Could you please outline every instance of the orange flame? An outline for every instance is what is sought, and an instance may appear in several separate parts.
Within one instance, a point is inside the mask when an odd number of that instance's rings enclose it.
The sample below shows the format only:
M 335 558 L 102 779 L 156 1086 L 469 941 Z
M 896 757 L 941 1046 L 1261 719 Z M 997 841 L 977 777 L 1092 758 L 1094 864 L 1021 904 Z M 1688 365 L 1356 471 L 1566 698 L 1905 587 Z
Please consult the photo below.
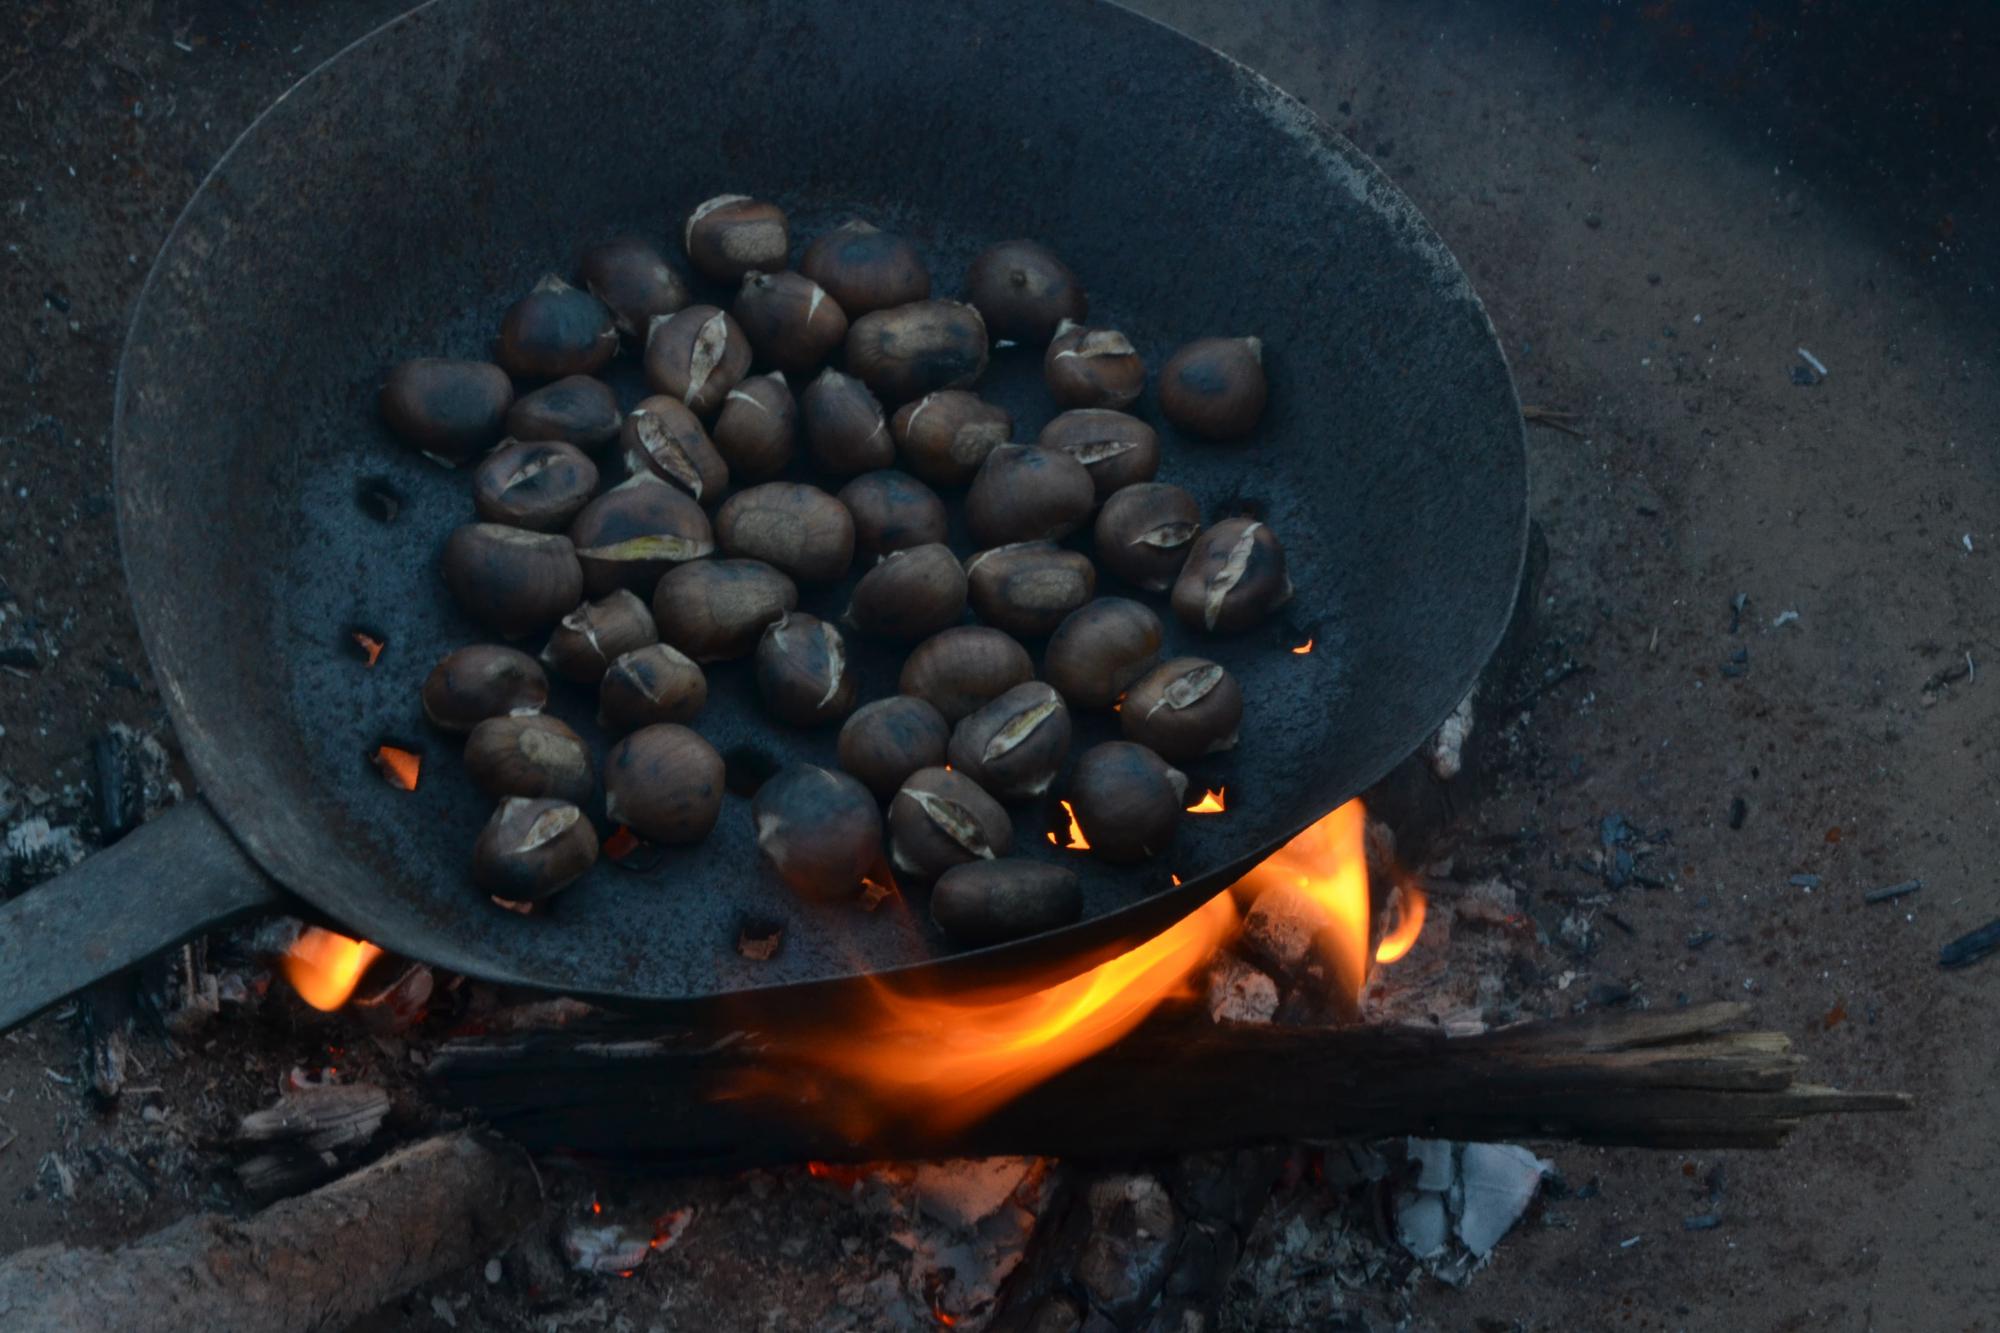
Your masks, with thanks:
M 378 747 L 371 757 L 385 779 L 391 785 L 405 791 L 417 790 L 422 758 L 416 753 L 385 744 Z
M 1290 652 L 1295 655 L 1308 655 L 1313 651 L 1314 639 L 1309 637 L 1305 643 L 1291 648 Z
M 1063 798 L 1059 803 L 1064 810 L 1068 823 L 1068 841 L 1064 844 L 1053 831 L 1045 835 L 1051 844 L 1069 850 L 1089 850 L 1089 844 L 1084 835 L 1071 802 Z
M 1226 788 L 1208 789 L 1202 798 L 1194 805 L 1187 807 L 1187 813 L 1196 814 L 1208 814 L 1224 812 L 1226 808 Z
M 1399 887 L 1396 895 L 1399 906 L 1399 917 L 1395 926 L 1379 941 L 1375 954 L 1376 963 L 1385 965 L 1394 963 L 1406 955 L 1419 937 L 1425 920 L 1427 900 L 1424 894 L 1413 885 L 1406 883 Z
M 306 929 L 291 946 L 282 962 L 285 975 L 302 999 L 313 1008 L 323 1011 L 337 1010 L 348 1000 L 366 970 L 382 952 L 379 947 L 365 941 L 352 939 L 321 928 Z
M 353 631 L 351 637 L 360 648 L 365 656 L 367 667 L 372 668 L 376 665 L 385 647 L 385 642 L 361 631 Z
M 1365 980 L 1370 929 L 1370 905 L 1364 840 L 1366 819 L 1363 803 L 1355 798 L 1329 813 L 1244 876 L 1240 883 L 1254 893 L 1288 889 L 1300 892 L 1317 904 L 1328 919 L 1331 928 L 1320 932 L 1327 960 L 1346 995 L 1358 995 Z

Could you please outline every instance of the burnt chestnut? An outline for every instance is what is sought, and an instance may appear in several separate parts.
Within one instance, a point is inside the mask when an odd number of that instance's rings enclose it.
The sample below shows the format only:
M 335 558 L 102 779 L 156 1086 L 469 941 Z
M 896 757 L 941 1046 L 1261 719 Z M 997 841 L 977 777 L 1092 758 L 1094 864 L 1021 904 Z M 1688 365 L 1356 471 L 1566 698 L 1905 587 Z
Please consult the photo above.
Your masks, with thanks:
M 503 646 L 479 644 L 456 649 L 440 660 L 427 677 L 421 691 L 422 708 L 433 725 L 446 732 L 465 733 L 487 718 L 540 712 L 548 700 L 548 683 L 542 668 L 524 652 Z
M 654 318 L 675 313 L 690 301 L 686 283 L 650 243 L 636 236 L 623 236 L 590 248 L 582 258 L 579 271 L 585 287 L 611 311 L 616 329 L 626 337 L 643 337 Z
M 1050 250 L 1032 240 L 1011 240 L 992 245 L 975 257 L 968 270 L 965 285 L 966 299 L 980 311 L 993 337 L 1036 345 L 1048 342 L 1064 320 L 1080 322 L 1088 316 L 1088 300 L 1074 273 Z
M 969 483 L 992 450 L 1012 437 L 1013 418 L 1005 408 L 986 402 L 967 390 L 940 390 L 899 408 L 891 421 L 891 431 L 905 469 L 932 485 L 957 486 Z
M 778 370 L 802 376 L 818 367 L 844 342 L 848 331 L 848 317 L 840 305 L 815 281 L 794 271 L 765 272 L 754 270 L 747 273 L 731 309 L 739 325 L 743 328 L 754 350 Z
M 592 597 L 601 597 L 622 586 L 643 595 L 649 594 L 662 574 L 676 565 L 707 556 L 714 550 L 714 533 L 706 513 L 688 495 L 645 471 L 597 497 L 580 512 L 568 533 L 582 567 L 585 586 Z
M 386 424 L 404 443 L 442 464 L 453 467 L 476 456 L 502 437 L 504 419 L 515 394 L 505 371 L 489 362 L 440 358 L 420 358 L 400 363 L 390 369 L 378 394 L 378 408 Z
M 1106 498 L 1096 520 L 1094 534 L 1097 559 L 1113 574 L 1147 591 L 1164 591 L 1180 572 L 1201 525 L 1200 505 L 1190 493 L 1176 485 L 1148 482 L 1124 487 Z
M 942 766 L 952 729 L 934 707 L 922 699 L 899 695 L 867 703 L 850 715 L 838 734 L 837 751 L 841 768 L 861 780 L 879 799 L 890 799 L 910 775 L 923 768 Z
M 908 474 L 888 468 L 861 474 L 836 494 L 854 519 L 857 550 L 872 556 L 913 546 L 944 542 L 947 534 L 947 513 L 944 503 L 932 489 Z
M 670 316 L 656 318 L 648 328 L 643 356 L 644 373 L 649 386 L 657 393 L 677 398 L 698 414 L 708 416 L 721 406 L 730 390 L 744 378 L 751 364 L 752 351 L 747 337 L 732 316 L 712 305 L 690 305 Z
M 741 195 L 725 194 L 710 198 L 694 208 L 685 225 L 682 239 L 690 261 L 702 274 L 718 282 L 732 283 L 754 268 L 767 271 L 785 268 L 789 247 L 787 216 L 776 205 Z
M 903 402 L 936 390 L 968 386 L 977 381 L 987 364 L 988 334 L 978 311 L 969 305 L 949 300 L 924 300 L 868 313 L 854 320 L 847 334 L 845 355 L 848 368 L 886 401 Z
M 689 494 L 694 500 L 708 506 L 718 503 L 729 482 L 729 468 L 703 429 L 698 418 L 680 400 L 661 394 L 642 399 L 626 418 L 619 434 L 629 473 L 648 472 Z
M 475 842 L 472 863 L 472 879 L 480 890 L 509 903 L 529 903 L 546 899 L 578 879 L 594 865 L 600 847 L 594 828 L 576 804 L 558 800 L 511 797 L 501 802 Z
M 1170 423 L 1192 434 L 1215 440 L 1235 439 L 1251 433 L 1265 409 L 1268 391 L 1262 360 L 1262 343 L 1256 337 L 1199 339 L 1178 349 L 1162 368 L 1159 386 L 1160 410 Z
M 1009 854 L 1013 844 L 1012 822 L 998 802 L 966 776 L 944 767 L 930 767 L 911 774 L 889 804 L 887 821 L 891 862 L 897 871 L 918 881 L 930 881 L 954 865 Z
M 792 462 L 796 451 L 797 405 L 782 373 L 748 377 L 728 392 L 711 434 L 712 441 L 734 475 L 746 482 L 765 481 L 782 473 Z
M 919 644 L 905 661 L 899 680 L 900 692 L 925 699 L 953 724 L 1004 692 L 1035 677 L 1032 660 L 1021 645 L 998 629 L 981 626 L 957 626 L 943 630 Z
M 464 754 L 465 772 L 481 790 L 492 796 L 544 797 L 581 803 L 589 798 L 594 788 L 594 775 L 589 750 L 581 738 L 562 721 L 544 714 L 492 717 L 476 725 L 467 737 Z
M 722 548 L 728 555 L 761 560 L 799 582 L 828 582 L 844 578 L 852 562 L 854 543 L 853 521 L 844 505 L 821 489 L 804 483 L 770 482 L 738 492 L 724 502 L 716 518 L 716 531 Z
M 507 414 L 506 433 L 514 439 L 525 441 L 562 441 L 594 454 L 617 435 L 621 418 L 615 394 L 604 382 L 588 375 L 572 375 L 517 398 Z
M 596 297 L 553 274 L 544 276 L 529 293 L 511 306 L 503 317 L 496 348 L 496 359 L 507 372 L 523 379 L 556 379 L 573 375 L 590 375 L 607 363 L 618 349 L 618 336 L 609 310 Z
M 839 303 L 850 319 L 877 310 L 921 300 L 930 295 L 931 277 L 917 249 L 906 239 L 861 220 L 852 220 L 812 241 L 800 259 L 799 271 L 825 289 Z
M 967 581 L 964 570 L 950 550 L 941 544 L 927 544 L 888 553 L 856 583 L 846 618 L 863 632 L 906 641 L 919 640 L 959 621 L 966 607 Z
M 1080 755 L 1070 781 L 1068 800 L 1094 857 L 1117 864 L 1133 864 L 1162 852 L 1170 844 L 1183 811 L 1187 778 L 1148 747 L 1120 740 L 1097 745 Z
M 1083 899 L 1078 876 L 1067 867 L 1018 858 L 971 861 L 943 872 L 930 892 L 930 917 L 953 944 L 969 948 L 1005 943 L 1059 928 L 1081 919 Z
M 954 730 L 947 751 L 951 769 L 965 775 L 1002 801 L 1024 800 L 1044 795 L 1068 754 L 1071 736 L 1071 717 L 1060 695 L 1045 682 L 1031 681 L 1012 688 L 961 720 Z
M 1095 505 L 1096 490 L 1089 472 L 1076 458 L 1059 450 L 1016 444 L 1004 444 L 993 449 L 974 478 L 965 503 L 966 522 L 975 541 L 985 548 L 1038 540 L 1059 540 L 1083 525 Z
M 541 531 L 556 531 L 565 528 L 597 491 L 598 469 L 579 449 L 567 443 L 508 441 L 485 458 L 473 474 L 473 498 L 476 511 L 485 521 Z
M 659 641 L 653 616 L 645 601 L 628 589 L 620 588 L 600 599 L 582 604 L 562 618 L 543 649 L 540 660 L 558 675 L 577 684 L 594 685 L 602 680 L 611 663 L 626 652 Z
M 798 592 L 791 579 L 765 562 L 751 559 L 717 559 L 692 562 L 676 567 L 660 579 L 652 600 L 652 613 L 662 639 L 702 663 L 743 657 L 753 651 L 766 628 L 797 606 Z
M 700 712 L 707 699 L 707 682 L 701 668 L 682 652 L 666 643 L 653 643 L 630 650 L 613 661 L 599 684 L 598 725 L 608 731 L 624 731 L 655 724 L 686 722 Z
M 882 816 L 876 800 L 858 780 L 847 774 L 807 764 L 794 764 L 780 770 L 757 790 L 750 807 L 761 858 L 788 887 L 810 899 L 829 900 L 854 895 L 868 878 L 886 879 L 882 842 Z
M 837 626 L 806 613 L 790 612 L 766 628 L 755 652 L 755 676 L 760 697 L 767 711 L 790 726 L 812 727 L 843 718 L 853 709 L 859 682 L 849 666 L 846 642 Z
M 1069 614 L 1089 601 L 1095 592 L 1096 572 L 1087 556 L 1046 542 L 1025 542 L 979 551 L 966 562 L 969 600 L 976 614 L 986 623 L 1020 637 L 1040 637 L 1050 634 Z
M 1081 462 L 1092 477 L 1096 498 L 1101 502 L 1125 487 L 1153 480 L 1160 466 L 1160 448 L 1157 433 L 1150 425 L 1126 413 L 1104 408 L 1082 408 L 1061 413 L 1044 427 L 1037 441 L 1043 447 L 1061 451 Z
M 1043 676 L 1074 708 L 1110 708 L 1132 683 L 1157 663 L 1164 632 L 1158 616 L 1144 604 L 1118 596 L 1097 599 L 1068 616 L 1051 636 L 1045 653 Z
M 446 582 L 461 608 L 476 620 L 507 638 L 518 638 L 547 628 L 581 600 L 585 581 L 578 554 L 569 538 L 492 523 L 475 523 L 456 528 L 446 543 L 441 562 Z
M 828 367 L 803 390 L 800 403 L 808 455 L 819 469 L 839 475 L 849 475 L 889 466 L 894 460 L 894 447 L 880 404 L 861 381 Z
M 1149 747 L 1170 761 L 1181 762 L 1235 747 L 1243 711 L 1242 692 L 1234 677 L 1221 665 L 1205 659 L 1185 657 L 1166 661 L 1132 684 L 1118 713 L 1125 738 Z
M 721 757 L 703 737 L 682 725 L 663 723 L 642 727 L 613 746 L 605 758 L 604 775 L 606 817 L 652 843 L 675 845 L 703 841 L 717 821 L 725 789 L 725 766 Z
M 1044 378 L 1052 398 L 1065 408 L 1124 408 L 1137 399 L 1144 388 L 1147 368 L 1127 336 L 1116 329 L 1096 328 L 1065 320 L 1059 325 L 1044 357 Z
M 1170 596 L 1175 614 L 1188 628 L 1218 633 L 1237 633 L 1256 624 L 1293 595 L 1282 545 L 1267 524 L 1240 516 L 1216 523 L 1196 539 Z

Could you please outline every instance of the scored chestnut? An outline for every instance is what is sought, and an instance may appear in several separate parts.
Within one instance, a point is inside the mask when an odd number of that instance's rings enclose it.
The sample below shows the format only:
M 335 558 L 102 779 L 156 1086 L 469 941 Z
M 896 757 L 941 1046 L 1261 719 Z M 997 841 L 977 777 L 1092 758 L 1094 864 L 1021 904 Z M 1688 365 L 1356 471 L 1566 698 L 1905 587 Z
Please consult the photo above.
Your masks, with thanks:
M 741 195 L 721 194 L 702 202 L 689 215 L 683 233 L 684 247 L 691 262 L 704 276 L 719 282 L 734 282 L 751 269 L 772 270 L 784 268 L 789 249 L 789 235 L 786 214 L 774 204 Z
M 546 676 L 535 660 L 517 649 L 497 645 L 477 644 L 456 649 L 439 661 L 427 677 L 421 691 L 422 708 L 432 724 L 445 732 L 465 733 L 484 720 L 500 716 L 537 713 L 546 705 L 549 692 Z
M 473 498 L 476 511 L 485 521 L 541 531 L 562 530 L 595 494 L 599 478 L 596 466 L 576 446 L 555 441 L 525 442 L 516 440 L 506 442 L 483 460 L 473 475 Z
M 501 438 L 506 415 L 515 393 L 506 372 L 490 362 L 440 358 L 416 358 L 390 368 L 378 393 L 378 410 L 389 428 L 406 444 L 441 464 L 453 467 L 474 457 Z
M 464 761 L 467 774 L 481 790 L 492 796 L 544 797 L 581 803 L 589 798 L 595 785 L 589 750 L 578 734 L 558 719 L 541 713 L 492 717 L 474 726 L 465 743 Z
M 1060 450 L 1005 443 L 992 450 L 974 478 L 965 502 L 965 516 L 972 536 L 981 546 L 994 547 L 1025 541 L 1059 540 L 1079 528 L 1094 508 L 1096 492 L 1090 473 L 1076 458 Z
M 799 582 L 830 582 L 844 577 L 853 561 L 854 533 L 852 517 L 839 501 L 819 488 L 802 483 L 770 482 L 737 492 L 724 502 L 716 518 L 716 533 L 723 550 L 729 555 L 761 560 Z
M 848 368 L 886 401 L 901 402 L 941 389 L 963 387 L 973 384 L 985 370 L 988 353 L 988 334 L 978 311 L 968 304 L 947 300 L 923 300 L 868 313 L 854 320 L 847 335 L 845 354 Z
M 629 473 L 649 472 L 709 506 L 718 503 L 729 482 L 729 468 L 692 411 L 677 399 L 663 394 L 642 399 L 626 418 L 619 434 Z
M 616 329 L 626 337 L 643 337 L 654 318 L 675 313 L 690 301 L 686 283 L 650 243 L 636 236 L 622 236 L 586 250 L 579 267 L 584 286 L 611 311 Z
M 739 658 L 752 652 L 767 627 L 797 606 L 798 593 L 791 579 L 765 562 L 751 559 L 700 560 L 675 567 L 660 579 L 653 597 L 652 613 L 661 637 L 700 663 Z
M 797 410 L 795 399 L 782 373 L 776 372 L 746 378 L 729 391 L 710 434 L 713 443 L 734 475 L 751 483 L 779 476 L 792 462 L 796 452 Z
M 1013 832 L 1010 818 L 996 800 L 968 777 L 945 767 L 934 767 L 918 770 L 905 781 L 889 804 L 887 820 L 891 863 L 900 872 L 918 881 L 930 881 L 952 866 L 975 860 L 1004 856 L 1012 850 Z
M 821 470 L 841 475 L 849 475 L 889 466 L 894 460 L 894 446 L 879 402 L 860 380 L 829 367 L 807 385 L 801 396 L 800 405 L 808 455 Z
M 458 527 L 447 540 L 441 563 L 446 583 L 460 607 L 476 620 L 507 638 L 518 638 L 541 630 L 554 623 L 581 600 L 585 581 L 577 551 L 568 537 L 491 523 L 473 523 Z
M 1132 864 L 1165 851 L 1183 814 L 1187 777 L 1145 746 L 1117 740 L 1093 747 L 1080 755 L 1069 784 L 1069 803 L 1093 855 L 1114 864 Z
M 648 328 L 643 355 L 644 374 L 654 392 L 677 398 L 703 417 L 719 409 L 729 391 L 743 379 L 751 365 L 752 351 L 746 335 L 730 314 L 711 305 L 690 305 L 671 315 L 656 318 Z
M 828 900 L 854 895 L 867 879 L 885 880 L 881 810 L 872 794 L 853 776 L 809 764 L 793 764 L 778 771 L 760 786 L 751 802 L 751 815 L 760 854 L 781 881 L 796 892 L 813 899 Z
M 849 666 L 847 646 L 838 626 L 802 612 L 789 612 L 764 630 L 755 652 L 755 676 L 760 698 L 767 710 L 781 721 L 797 727 L 812 727 L 843 718 L 853 709 L 859 682 Z
M 607 730 L 624 731 L 655 724 L 685 722 L 698 714 L 707 701 L 707 682 L 700 667 L 672 645 L 656 642 L 633 649 L 614 659 L 599 685 L 598 725 Z
M 968 269 L 965 287 L 966 299 L 980 311 L 993 337 L 1037 345 L 1048 343 L 1064 320 L 1082 322 L 1087 316 L 1089 302 L 1075 274 L 1048 248 L 1029 240 L 1010 240 L 992 245 L 975 257 Z
M 931 276 L 915 246 L 901 236 L 878 228 L 865 220 L 852 220 L 815 239 L 806 249 L 799 263 L 799 271 L 825 289 L 840 305 L 850 319 L 878 310 L 922 300 L 930 294 Z
M 517 398 L 506 415 L 506 433 L 514 439 L 525 441 L 563 441 L 593 454 L 617 435 L 621 417 L 614 392 L 604 382 L 588 375 L 571 375 Z
M 576 804 L 558 800 L 512 797 L 502 801 L 475 841 L 471 874 L 478 889 L 509 903 L 529 903 L 546 899 L 578 879 L 594 865 L 600 847 L 594 828 Z
M 1148 747 L 1172 762 L 1186 761 L 1235 747 L 1243 711 L 1241 688 L 1225 667 L 1206 659 L 1184 657 L 1167 660 L 1132 684 L 1118 712 L 1125 738 Z
M 702 736 L 682 725 L 662 723 L 641 727 L 615 744 L 606 755 L 603 775 L 606 818 L 651 842 L 670 845 L 689 844 L 704 840 L 718 819 L 725 789 L 725 765 L 720 755 Z
M 731 310 L 755 351 L 780 371 L 803 376 L 819 366 L 846 340 L 849 318 L 842 308 L 818 283 L 798 272 L 752 270 L 746 274 Z
M 1262 342 L 1254 337 L 1204 338 L 1187 344 L 1175 352 L 1162 368 L 1159 387 L 1160 408 L 1169 422 L 1190 433 L 1210 439 L 1225 440 L 1246 436 L 1256 427 L 1267 402 L 1268 386 L 1262 362 Z
M 590 375 L 603 366 L 617 352 L 618 336 L 610 312 L 600 300 L 586 291 L 572 286 L 556 274 L 548 274 L 504 314 L 496 347 L 496 360 L 509 374 L 529 379 L 557 379 L 572 375 Z
M 1160 448 L 1157 433 L 1150 425 L 1126 413 L 1106 408 L 1080 408 L 1061 413 L 1045 426 L 1038 437 L 1038 445 L 1067 453 L 1085 466 L 1092 479 L 1097 500 L 1103 501 L 1125 487 L 1153 480 L 1160 466 Z
M 1067 616 L 1050 637 L 1045 654 L 1043 676 L 1074 708 L 1110 708 L 1128 688 L 1157 662 L 1165 631 L 1157 615 L 1142 603 L 1121 597 L 1101 597 Z
M 1188 628 L 1218 633 L 1237 633 L 1254 625 L 1291 598 L 1293 590 L 1282 545 L 1267 524 L 1239 516 L 1214 524 L 1196 539 L 1170 596 L 1175 614 Z
M 858 551 L 873 555 L 914 546 L 944 542 L 947 534 L 947 513 L 944 503 L 932 489 L 909 474 L 892 469 L 882 469 L 861 474 L 836 493 L 853 517 Z
M 891 421 L 891 431 L 905 469 L 932 485 L 955 486 L 968 484 L 993 449 L 1011 439 L 1014 419 L 1005 408 L 986 402 L 967 390 L 948 389 L 934 392 L 898 409 Z
M 1009 689 L 1034 678 L 1033 663 L 1023 646 L 999 630 L 982 626 L 957 626 L 943 630 L 916 646 L 904 663 L 899 682 L 900 691 L 929 701 L 950 722 L 955 723 Z
M 1071 735 L 1071 717 L 1060 695 L 1044 681 L 1031 681 L 1012 688 L 961 720 L 954 730 L 947 750 L 950 766 L 1004 802 L 1037 798 L 1046 792 L 1068 754 Z
M 939 878 L 929 894 L 931 919 L 953 944 L 963 947 L 979 947 L 1013 941 L 1071 924 L 1082 917 L 1083 901 L 1079 878 L 1069 867 L 1012 857 L 968 862 L 948 869 Z
M 892 551 L 860 578 L 852 594 L 846 618 L 863 632 L 906 641 L 919 640 L 959 621 L 966 607 L 967 579 L 963 568 L 947 546 L 934 543 Z
M 1090 559 L 1081 553 L 1038 541 L 1012 544 L 978 552 L 965 565 L 970 603 L 978 616 L 987 623 L 1015 635 L 1032 638 L 1048 635 L 1072 612 L 1093 598 L 1096 576 Z
M 867 703 L 850 715 L 839 732 L 837 750 L 840 767 L 860 780 L 880 799 L 890 799 L 909 776 L 920 769 L 944 765 L 951 729 L 939 712 L 926 701 L 904 694 Z
M 561 619 L 541 653 L 541 662 L 563 678 L 582 685 L 595 685 L 603 678 L 611 663 L 626 652 L 659 641 L 654 618 L 646 603 L 629 589 L 619 588 L 599 600 L 583 603 Z
M 1124 333 L 1114 329 L 1089 327 L 1066 319 L 1057 328 L 1044 357 L 1044 378 L 1052 398 L 1065 408 L 1124 408 L 1136 400 L 1144 388 L 1146 373 L 1145 363 Z
M 707 515 L 688 495 L 649 472 L 640 473 L 592 500 L 578 515 L 568 532 L 582 567 L 583 583 L 593 597 L 602 597 L 621 585 L 643 595 L 649 594 L 662 574 L 676 565 L 707 556 L 714 550 L 714 533 Z
M 1124 487 L 1105 499 L 1094 528 L 1096 558 L 1113 574 L 1147 591 L 1162 591 L 1172 586 L 1202 525 L 1199 503 L 1184 488 L 1166 483 L 1148 482 Z

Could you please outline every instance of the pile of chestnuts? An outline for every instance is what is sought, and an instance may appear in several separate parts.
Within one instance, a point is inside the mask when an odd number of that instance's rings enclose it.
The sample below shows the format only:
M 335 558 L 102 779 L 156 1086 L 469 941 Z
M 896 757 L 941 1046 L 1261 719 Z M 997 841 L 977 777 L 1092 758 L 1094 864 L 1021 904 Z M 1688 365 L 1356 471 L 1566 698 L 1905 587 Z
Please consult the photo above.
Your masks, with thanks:
M 1124 331 L 1092 322 L 1083 283 L 1052 251 L 1030 240 L 1001 241 L 972 260 L 958 299 L 934 295 L 931 271 L 910 241 L 859 219 L 795 248 L 789 217 L 771 201 L 723 194 L 692 209 L 678 238 L 695 285 L 647 239 L 626 236 L 590 248 L 570 280 L 548 275 L 505 311 L 490 361 L 417 359 L 393 367 L 379 393 L 380 414 L 399 439 L 442 465 L 472 467 L 472 515 L 443 543 L 442 576 L 459 606 L 495 639 L 450 652 L 423 683 L 422 707 L 434 727 L 463 737 L 466 772 L 497 807 L 473 848 L 473 881 L 504 906 L 527 911 L 585 874 L 599 857 L 598 794 L 605 828 L 668 847 L 703 840 L 729 805 L 723 757 L 699 732 L 712 672 L 745 672 L 773 726 L 837 729 L 834 766 L 791 764 L 761 782 L 744 811 L 771 876 L 816 901 L 858 898 L 866 886 L 927 888 L 932 922 L 957 946 L 986 946 L 1065 925 L 1083 912 L 1078 875 L 1059 862 L 1016 855 L 1041 832 L 1016 830 L 1019 806 L 1060 796 L 1097 858 L 1128 865 L 1165 852 L 1189 796 L 1180 764 L 1235 745 L 1245 699 L 1220 663 L 1168 651 L 1167 610 L 1184 636 L 1233 635 L 1259 622 L 1291 595 L 1284 548 L 1270 526 L 1249 516 L 1204 516 L 1193 494 L 1163 479 L 1161 434 L 1134 412 L 1150 368 Z M 1236 441 L 1255 431 L 1267 401 L 1261 342 L 1252 336 L 1191 340 L 1157 368 L 1157 413 L 1185 436 Z M 976 388 L 996 346 L 1042 348 L 1043 379 L 1058 413 L 1031 441 Z M 543 709 L 560 687 L 593 691 L 605 752 Z M 899 646 L 899 678 L 862 683 L 852 650 L 857 635 Z M 1073 713 L 1114 711 L 1121 738 L 1071 754 Z M 625 409 L 600 373 L 620 355 L 634 361 L 650 393 Z M 801 595 L 854 579 L 843 614 L 802 610 Z M 971 549 L 953 549 L 952 494 Z

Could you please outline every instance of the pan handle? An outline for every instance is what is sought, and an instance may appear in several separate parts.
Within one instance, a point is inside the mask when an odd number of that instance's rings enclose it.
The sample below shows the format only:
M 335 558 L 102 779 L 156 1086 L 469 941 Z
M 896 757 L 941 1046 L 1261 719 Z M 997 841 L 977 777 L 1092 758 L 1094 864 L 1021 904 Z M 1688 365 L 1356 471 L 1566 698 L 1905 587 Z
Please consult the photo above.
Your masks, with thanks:
M 212 927 L 254 912 L 276 909 L 284 901 L 276 885 L 243 852 L 204 801 L 193 798 L 176 805 L 56 878 L 0 905 L 0 1032 L 8 1031 L 84 987 Z

